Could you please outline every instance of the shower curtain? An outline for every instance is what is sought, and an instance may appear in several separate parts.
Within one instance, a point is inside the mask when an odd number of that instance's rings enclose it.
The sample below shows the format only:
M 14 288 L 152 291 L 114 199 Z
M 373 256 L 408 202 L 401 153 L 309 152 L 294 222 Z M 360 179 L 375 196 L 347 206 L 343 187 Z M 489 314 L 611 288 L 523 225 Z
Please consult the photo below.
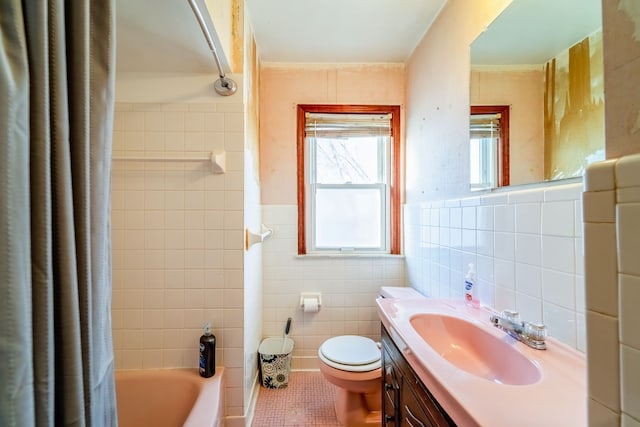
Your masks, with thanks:
M 110 310 L 111 296 L 110 223 L 110 165 L 114 80 L 114 0 L 32 1 L 0 0 L 0 426 L 108 426 L 117 425 Z

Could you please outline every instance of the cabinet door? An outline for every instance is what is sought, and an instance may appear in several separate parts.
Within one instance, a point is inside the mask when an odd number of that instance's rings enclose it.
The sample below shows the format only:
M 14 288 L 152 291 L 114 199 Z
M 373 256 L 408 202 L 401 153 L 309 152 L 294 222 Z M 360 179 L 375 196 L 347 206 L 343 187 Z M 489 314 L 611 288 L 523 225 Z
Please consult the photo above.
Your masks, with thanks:
M 384 326 L 381 331 L 382 341 L 382 362 L 384 371 L 382 383 L 383 391 L 383 426 L 420 427 L 450 427 L 456 425 L 437 402 L 410 366 L 394 343 Z
M 398 426 L 398 414 L 399 388 L 398 373 L 383 345 L 383 426 L 388 427 L 394 427 Z
M 432 422 L 432 420 L 423 409 L 421 401 L 416 396 L 411 388 L 403 378 L 400 394 L 401 395 L 400 408 L 401 426 L 412 427 L 433 427 L 437 425 Z

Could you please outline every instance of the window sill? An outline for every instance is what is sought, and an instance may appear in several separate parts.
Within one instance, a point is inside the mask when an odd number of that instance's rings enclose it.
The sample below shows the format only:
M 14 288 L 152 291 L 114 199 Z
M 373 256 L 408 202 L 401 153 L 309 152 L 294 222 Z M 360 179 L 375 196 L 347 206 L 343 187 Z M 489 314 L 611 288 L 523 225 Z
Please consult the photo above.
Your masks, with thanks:
M 348 254 L 332 253 L 322 254 L 315 253 L 311 254 L 295 255 L 294 258 L 301 259 L 318 259 L 341 258 L 381 258 L 402 259 L 406 258 L 404 254 L 389 254 L 373 253 L 369 254 L 365 253 L 358 253 Z

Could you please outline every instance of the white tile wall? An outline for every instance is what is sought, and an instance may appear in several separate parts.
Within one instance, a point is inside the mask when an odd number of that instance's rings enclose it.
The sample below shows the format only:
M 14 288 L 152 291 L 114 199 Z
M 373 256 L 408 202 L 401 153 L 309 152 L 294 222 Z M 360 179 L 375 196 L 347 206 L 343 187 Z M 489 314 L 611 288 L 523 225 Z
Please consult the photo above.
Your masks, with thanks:
M 640 421 L 637 420 L 624 413 L 622 415 L 622 419 L 621 426 L 624 427 L 640 427 Z
M 620 426 L 620 413 L 613 411 L 607 407 L 592 399 L 589 399 L 588 405 L 589 421 L 589 426 Z M 634 424 L 623 424 L 623 426 L 631 426 Z
M 640 349 L 635 348 L 625 345 L 621 345 L 621 364 L 620 368 L 622 405 L 621 408 L 625 414 L 636 419 L 640 419 L 640 354 Z
M 516 308 L 525 319 L 547 323 L 550 335 L 581 351 L 585 351 L 584 292 L 582 225 L 581 183 L 575 183 L 485 195 L 476 197 L 405 206 L 405 247 L 408 277 L 412 286 L 428 296 L 462 298 L 462 279 L 470 262 L 477 265 L 479 290 L 482 304 L 499 309 Z
M 263 222 L 274 230 L 273 236 L 262 244 L 264 269 L 263 274 L 263 336 L 282 336 L 287 317 L 292 317 L 291 336 L 295 343 L 291 369 L 317 369 L 317 350 L 323 341 L 335 335 L 348 334 L 364 335 L 379 341 L 380 334 L 380 322 L 376 311 L 375 300 L 381 286 L 406 286 L 405 262 L 403 257 L 329 257 L 297 256 L 297 205 L 262 205 Z M 300 292 L 322 292 L 322 306 L 317 313 L 303 313 L 299 305 Z M 432 220 L 439 221 L 439 217 Z
M 244 319 L 243 284 L 243 149 L 242 104 L 190 103 L 166 104 L 134 103 L 116 103 L 113 148 L 113 156 L 200 156 L 209 151 L 227 150 L 226 174 L 213 175 L 206 163 L 114 162 L 112 178 L 113 297 L 112 310 L 116 369 L 138 369 L 173 367 L 196 367 L 201 324 L 210 320 L 217 339 L 216 364 L 227 367 L 227 415 L 243 415 L 243 356 Z
M 590 425 L 597 426 L 606 421 L 611 425 L 635 426 L 640 424 L 640 336 L 636 328 L 640 321 L 640 315 L 637 309 L 640 298 L 640 270 L 637 266 L 640 247 L 637 242 L 640 235 L 640 154 L 590 165 L 585 176 L 584 210 L 585 228 L 586 303 L 588 332 L 589 394 L 591 401 L 589 408 Z

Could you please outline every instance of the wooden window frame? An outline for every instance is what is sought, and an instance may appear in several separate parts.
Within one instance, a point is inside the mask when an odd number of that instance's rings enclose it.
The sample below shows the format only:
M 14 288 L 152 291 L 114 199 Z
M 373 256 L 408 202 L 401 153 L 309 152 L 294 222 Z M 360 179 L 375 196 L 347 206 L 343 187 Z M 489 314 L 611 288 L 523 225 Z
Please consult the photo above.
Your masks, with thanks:
M 470 106 L 470 115 L 487 114 L 501 114 L 500 123 L 500 142 L 498 146 L 497 158 L 498 162 L 497 169 L 498 174 L 497 181 L 497 187 L 510 186 L 510 172 L 509 139 L 509 117 L 510 105 L 484 105 L 482 106 Z
M 305 165 L 305 113 L 367 114 L 391 114 L 391 139 L 392 143 L 391 152 L 391 170 L 389 186 L 390 194 L 390 206 L 389 223 L 390 231 L 389 254 L 400 254 L 400 154 L 400 106 L 388 105 L 348 105 L 298 104 L 297 109 L 297 190 L 298 212 L 298 255 L 307 255 L 306 222 Z

